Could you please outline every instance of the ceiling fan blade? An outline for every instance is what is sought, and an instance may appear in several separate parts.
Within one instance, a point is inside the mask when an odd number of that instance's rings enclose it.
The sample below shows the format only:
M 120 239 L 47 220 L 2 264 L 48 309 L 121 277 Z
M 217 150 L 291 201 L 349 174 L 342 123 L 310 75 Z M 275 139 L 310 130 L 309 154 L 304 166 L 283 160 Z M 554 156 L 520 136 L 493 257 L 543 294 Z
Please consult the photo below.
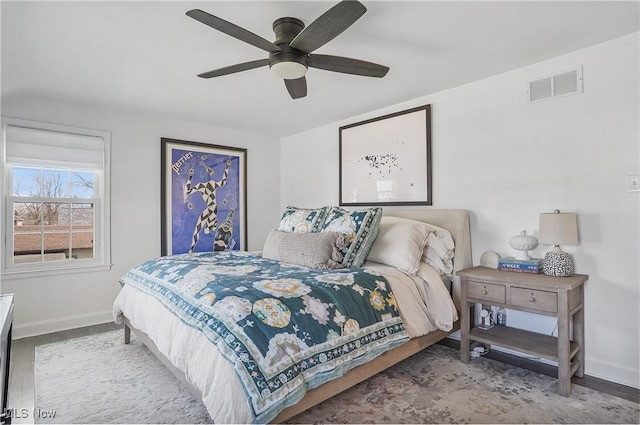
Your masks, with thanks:
M 314 54 L 309 56 L 308 66 L 311 67 L 330 71 L 356 75 L 363 76 L 376 77 L 380 78 L 385 76 L 389 70 L 388 67 L 370 62 L 349 58 L 330 55 L 322 55 Z
M 319 17 L 303 30 L 291 41 L 290 46 L 303 52 L 309 53 L 326 44 L 340 34 L 360 18 L 367 11 L 366 7 L 357 1 L 343 0 Z
M 264 66 L 269 64 L 269 59 L 261 59 L 258 60 L 242 63 L 221 68 L 198 74 L 198 77 L 205 78 L 209 78 L 221 76 L 244 71 Z
M 296 79 L 285 79 L 284 81 L 287 89 L 291 97 L 294 99 L 305 97 L 307 94 L 307 86 L 306 79 L 303 75 L 303 77 Z
M 271 42 L 247 30 L 229 22 L 203 11 L 199 9 L 194 9 L 187 12 L 186 15 L 200 22 L 228 35 L 252 45 L 268 52 L 278 52 L 282 50 L 279 47 Z

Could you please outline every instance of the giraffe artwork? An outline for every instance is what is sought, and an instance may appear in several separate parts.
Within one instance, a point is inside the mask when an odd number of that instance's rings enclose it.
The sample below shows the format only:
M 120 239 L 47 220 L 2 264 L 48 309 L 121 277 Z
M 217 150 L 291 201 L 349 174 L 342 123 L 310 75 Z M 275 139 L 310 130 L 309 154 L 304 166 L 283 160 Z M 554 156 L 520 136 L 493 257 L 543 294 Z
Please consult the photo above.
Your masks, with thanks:
M 246 250 L 246 227 L 245 223 L 246 211 L 246 150 L 162 138 L 163 144 L 162 156 L 163 220 L 162 244 L 163 255 L 228 250 Z

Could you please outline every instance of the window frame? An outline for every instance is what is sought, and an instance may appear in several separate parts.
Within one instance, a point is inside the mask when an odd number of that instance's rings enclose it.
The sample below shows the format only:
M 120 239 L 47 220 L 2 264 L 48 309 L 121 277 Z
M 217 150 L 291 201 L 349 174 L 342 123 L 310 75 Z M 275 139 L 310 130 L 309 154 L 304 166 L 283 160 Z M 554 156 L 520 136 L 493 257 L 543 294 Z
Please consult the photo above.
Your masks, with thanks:
M 2 204 L 0 211 L 1 233 L 3 245 L 3 253 L 0 257 L 0 274 L 3 278 L 22 278 L 46 276 L 54 274 L 64 274 L 77 272 L 104 271 L 111 269 L 110 192 L 111 133 L 107 131 L 75 127 L 6 117 L 2 117 L 2 129 L 0 155 L 0 172 L 4 183 L 1 188 Z M 13 208 L 14 202 L 29 202 L 84 203 L 90 198 L 56 198 L 41 196 L 16 196 L 13 192 L 13 166 L 32 167 L 50 169 L 69 168 L 73 170 L 92 170 L 95 175 L 93 202 L 94 202 L 94 221 L 93 225 L 94 245 L 94 257 L 85 259 L 69 259 L 62 261 L 46 261 L 14 264 L 14 213 Z M 8 164 L 6 153 L 6 133 L 9 126 L 63 133 L 75 136 L 100 137 L 103 142 L 103 158 L 102 169 L 82 165 L 63 167 L 53 162 L 48 164 L 40 159 L 31 163 L 24 161 Z M 43 229 L 41 235 L 47 234 Z

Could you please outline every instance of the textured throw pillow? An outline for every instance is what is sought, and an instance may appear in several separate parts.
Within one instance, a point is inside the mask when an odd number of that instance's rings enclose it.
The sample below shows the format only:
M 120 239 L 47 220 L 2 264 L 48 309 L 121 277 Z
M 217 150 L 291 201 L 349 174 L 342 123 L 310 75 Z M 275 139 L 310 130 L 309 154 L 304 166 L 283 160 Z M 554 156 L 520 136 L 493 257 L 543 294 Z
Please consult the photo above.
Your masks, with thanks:
M 388 216 L 384 216 L 381 220 L 377 237 L 374 242 L 368 255 L 367 260 L 395 267 L 415 276 L 418 272 L 427 240 L 432 230 L 426 223 L 406 218 Z
M 334 206 L 329 211 L 322 227 L 322 232 L 337 232 L 345 235 L 345 247 L 342 251 L 343 257 L 342 264 L 346 267 L 360 267 L 364 262 L 377 235 L 382 213 L 382 208 L 374 208 L 350 211 Z
M 312 209 L 304 208 L 300 208 L 292 206 L 287 206 L 283 212 L 279 225 L 278 230 L 286 232 L 298 233 L 319 232 L 325 220 L 329 207 L 324 207 Z
M 341 250 L 344 246 L 344 239 L 343 235 L 333 232 L 317 233 L 295 233 L 278 231 L 274 229 L 270 233 L 267 238 L 263 249 L 262 256 L 268 259 L 301 265 L 314 268 L 329 269 L 342 268 L 342 257 Z

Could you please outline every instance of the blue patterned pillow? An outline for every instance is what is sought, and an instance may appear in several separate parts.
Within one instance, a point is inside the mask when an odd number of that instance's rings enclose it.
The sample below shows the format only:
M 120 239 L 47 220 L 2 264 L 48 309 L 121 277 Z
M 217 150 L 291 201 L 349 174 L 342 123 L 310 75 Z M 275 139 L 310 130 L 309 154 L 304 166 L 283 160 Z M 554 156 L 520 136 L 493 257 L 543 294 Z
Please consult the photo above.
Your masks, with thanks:
M 299 208 L 292 206 L 287 206 L 283 212 L 279 225 L 278 230 L 286 232 L 295 233 L 320 232 L 330 207 L 327 206 L 313 209 Z
M 342 252 L 343 256 L 342 265 L 346 267 L 360 267 L 364 262 L 377 235 L 380 222 L 382 215 L 382 208 L 376 208 L 348 211 L 339 207 L 333 206 L 329 211 L 322 227 L 322 232 L 329 231 L 341 233 L 345 235 L 345 247 Z

